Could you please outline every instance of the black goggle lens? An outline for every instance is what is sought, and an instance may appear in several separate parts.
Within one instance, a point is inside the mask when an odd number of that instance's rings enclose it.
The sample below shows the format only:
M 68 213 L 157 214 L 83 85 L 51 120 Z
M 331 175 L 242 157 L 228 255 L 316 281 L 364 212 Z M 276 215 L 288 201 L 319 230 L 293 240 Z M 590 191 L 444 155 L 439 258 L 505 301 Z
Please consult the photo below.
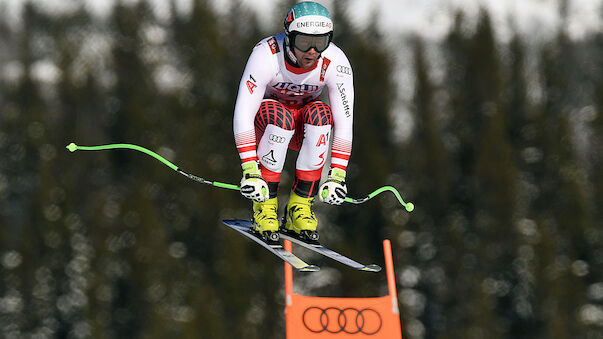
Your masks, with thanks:
M 320 53 L 324 51 L 328 47 L 330 40 L 328 35 L 312 35 L 298 34 L 294 36 L 293 46 L 302 52 L 308 52 L 311 48 L 315 48 L 316 51 Z

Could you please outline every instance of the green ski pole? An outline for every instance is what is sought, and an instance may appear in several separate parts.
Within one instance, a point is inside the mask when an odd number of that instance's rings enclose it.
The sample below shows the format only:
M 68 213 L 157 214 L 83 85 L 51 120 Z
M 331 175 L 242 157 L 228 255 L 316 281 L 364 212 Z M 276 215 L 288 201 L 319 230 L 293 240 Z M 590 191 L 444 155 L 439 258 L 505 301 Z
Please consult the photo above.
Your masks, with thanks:
M 74 152 L 78 150 L 87 151 L 94 151 L 118 149 L 129 149 L 138 151 L 146 154 L 158 160 L 173 170 L 190 179 L 201 183 L 211 185 L 216 187 L 234 190 L 240 190 L 240 186 L 232 184 L 209 180 L 197 176 L 186 172 L 182 170 L 177 166 L 153 151 L 137 145 L 120 143 L 94 146 L 79 146 L 72 142 L 65 147 L 71 152 Z M 386 191 L 391 191 L 396 197 L 401 205 L 409 212 L 414 211 L 414 205 L 410 202 L 404 202 L 398 191 L 393 186 L 384 186 L 374 191 L 364 198 L 356 199 L 348 197 L 344 198 L 346 202 L 356 204 L 361 204 L 371 199 L 375 196 Z
M 177 172 L 187 177 L 188 178 L 201 183 L 211 185 L 217 187 L 235 190 L 240 190 L 239 186 L 231 184 L 208 180 L 186 172 L 182 170 L 177 166 L 158 154 L 141 146 L 130 144 L 113 144 L 94 146 L 79 146 L 74 143 L 70 143 L 66 148 L 73 153 L 78 150 L 89 151 L 93 151 L 117 149 L 129 149 L 139 151 L 151 156 Z
M 402 198 L 400 194 L 394 187 L 390 186 L 384 186 L 374 191 L 365 197 L 359 199 L 355 199 L 348 197 L 345 198 L 345 201 L 350 203 L 357 204 L 361 204 L 371 199 L 377 195 L 386 191 L 389 191 L 393 193 L 401 205 L 405 207 L 408 212 L 412 212 L 414 209 L 414 204 L 410 202 L 405 202 Z

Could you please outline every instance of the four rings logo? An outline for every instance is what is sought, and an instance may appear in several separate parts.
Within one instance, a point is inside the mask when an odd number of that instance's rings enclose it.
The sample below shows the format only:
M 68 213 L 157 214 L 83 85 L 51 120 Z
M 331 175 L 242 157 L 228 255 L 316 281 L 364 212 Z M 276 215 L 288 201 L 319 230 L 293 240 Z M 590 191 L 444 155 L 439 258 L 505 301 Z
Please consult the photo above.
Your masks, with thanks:
M 340 73 L 350 75 L 352 74 L 352 71 L 350 67 L 348 67 L 341 65 L 337 65 L 336 68 L 337 72 Z
M 319 333 L 326 332 L 334 334 L 338 333 L 355 334 L 361 333 L 367 335 L 374 335 L 380 331 L 383 323 L 381 316 L 376 310 L 369 308 L 360 309 L 354 308 L 349 308 L 341 309 L 334 307 L 329 307 L 325 309 L 313 306 L 307 308 L 302 315 L 302 320 L 305 327 L 310 331 L 314 333 Z
M 285 141 L 285 137 L 280 136 L 272 134 L 269 135 L 269 140 L 274 142 L 277 143 L 284 143 Z

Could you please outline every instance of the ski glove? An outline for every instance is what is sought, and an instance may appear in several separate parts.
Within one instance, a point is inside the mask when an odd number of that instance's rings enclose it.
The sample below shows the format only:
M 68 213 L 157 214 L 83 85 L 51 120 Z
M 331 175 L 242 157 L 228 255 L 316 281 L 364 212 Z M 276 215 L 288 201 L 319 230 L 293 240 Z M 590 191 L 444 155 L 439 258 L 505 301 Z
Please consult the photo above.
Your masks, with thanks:
M 329 204 L 335 205 L 339 205 L 343 203 L 347 194 L 347 187 L 345 181 L 346 171 L 336 168 L 330 168 L 327 180 L 320 186 L 319 191 L 319 197 L 320 201 L 325 202 Z
M 269 199 L 269 192 L 267 182 L 262 178 L 258 162 L 254 161 L 249 161 L 242 164 L 243 176 L 241 180 L 240 191 L 243 196 L 249 199 L 254 200 L 258 202 L 263 202 Z

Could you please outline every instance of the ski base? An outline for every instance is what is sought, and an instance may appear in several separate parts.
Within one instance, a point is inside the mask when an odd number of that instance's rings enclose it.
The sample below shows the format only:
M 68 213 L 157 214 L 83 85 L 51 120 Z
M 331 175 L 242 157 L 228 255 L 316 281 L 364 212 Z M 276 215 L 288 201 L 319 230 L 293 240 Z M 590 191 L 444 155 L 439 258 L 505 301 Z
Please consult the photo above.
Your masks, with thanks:
M 296 233 L 282 229 L 280 231 L 281 238 L 291 241 L 301 246 L 328 257 L 350 267 L 354 268 L 358 270 L 370 272 L 377 272 L 381 271 L 381 267 L 375 264 L 364 265 L 353 260 L 343 255 L 325 247 L 317 241 L 310 240 L 299 237 Z
M 284 249 L 284 247 L 277 241 L 267 241 L 262 238 L 260 234 L 253 230 L 253 227 L 251 222 L 247 220 L 222 220 L 223 223 L 230 228 L 235 230 L 259 244 L 279 258 L 288 263 L 297 270 L 303 272 L 313 272 L 321 270 L 318 266 L 308 264 L 290 252 Z

